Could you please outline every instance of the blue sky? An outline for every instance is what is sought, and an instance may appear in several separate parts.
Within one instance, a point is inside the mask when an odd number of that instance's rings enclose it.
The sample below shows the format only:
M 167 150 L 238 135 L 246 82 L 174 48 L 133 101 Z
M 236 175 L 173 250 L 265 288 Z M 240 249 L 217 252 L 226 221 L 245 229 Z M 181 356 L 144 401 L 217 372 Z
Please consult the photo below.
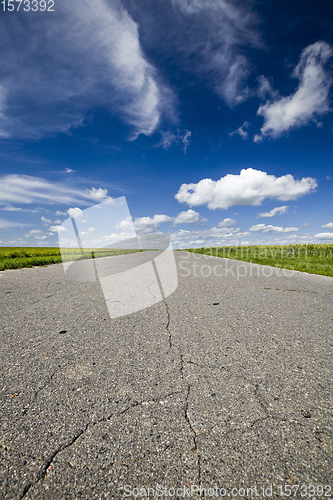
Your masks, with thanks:
M 162 231 L 170 237 L 175 248 L 245 244 L 333 243 L 333 169 L 332 165 L 333 125 L 332 85 L 333 81 L 333 11 L 331 1 L 282 1 L 166 0 L 162 2 L 142 0 L 55 0 L 53 11 L 0 11 L 0 165 L 0 246 L 57 246 L 59 229 L 65 237 L 62 224 L 75 209 L 83 211 L 96 203 L 125 196 L 137 234 Z

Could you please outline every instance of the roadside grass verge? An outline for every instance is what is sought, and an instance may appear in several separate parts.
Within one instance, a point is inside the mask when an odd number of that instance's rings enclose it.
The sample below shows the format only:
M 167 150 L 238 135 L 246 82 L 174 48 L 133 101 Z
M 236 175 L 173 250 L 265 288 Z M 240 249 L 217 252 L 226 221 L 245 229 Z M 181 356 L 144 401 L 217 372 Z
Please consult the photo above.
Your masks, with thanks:
M 0 247 L 0 271 L 8 269 L 15 269 L 27 267 L 42 266 L 68 261 L 85 259 L 93 257 L 95 258 L 119 255 L 129 253 L 139 252 L 141 250 L 135 249 L 128 250 L 116 249 L 84 249 L 83 252 L 79 249 L 62 249 L 61 253 L 58 247 L 51 248 L 21 247 Z
M 233 259 L 285 269 L 298 271 L 328 276 L 333 276 L 333 244 L 296 244 L 292 245 L 267 245 L 239 246 L 198 248 L 192 249 L 185 249 L 185 251 L 225 258 Z

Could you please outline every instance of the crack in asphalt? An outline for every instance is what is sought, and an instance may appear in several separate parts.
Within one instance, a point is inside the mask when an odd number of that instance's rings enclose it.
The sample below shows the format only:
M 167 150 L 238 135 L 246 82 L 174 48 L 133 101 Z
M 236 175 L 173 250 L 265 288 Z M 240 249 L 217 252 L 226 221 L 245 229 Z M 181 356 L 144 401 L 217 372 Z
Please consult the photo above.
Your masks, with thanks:
M 201 454 L 197 444 L 197 434 L 193 427 L 188 413 L 189 399 L 191 389 L 191 385 L 188 383 L 188 388 L 186 396 L 185 404 L 184 413 L 185 418 L 192 433 L 194 446 L 193 450 L 196 454 L 198 458 L 198 485 L 202 485 L 202 473 Z M 171 318 L 169 306 L 164 297 L 163 301 L 166 307 L 167 321 L 166 329 L 168 333 L 169 345 L 171 350 L 177 350 L 179 355 L 180 363 L 180 374 L 182 379 L 184 379 L 184 358 L 179 346 L 174 346 L 172 337 L 172 333 L 170 329 L 170 324 Z
M 197 444 L 197 434 L 195 430 L 192 425 L 190 418 L 188 414 L 189 398 L 191 389 L 191 385 L 189 383 L 188 385 L 188 389 L 186 397 L 186 402 L 184 410 L 185 418 L 188 424 L 193 435 L 194 449 L 193 451 L 197 454 L 198 460 L 198 484 L 201 488 L 202 482 L 202 473 L 201 454 Z
M 21 416 L 25 416 L 28 412 L 30 408 L 34 403 L 37 399 L 39 395 L 51 382 L 55 375 L 56 375 L 57 371 L 55 370 L 50 376 L 48 380 L 38 389 L 36 390 L 31 402 L 29 404 L 22 413 Z
M 31 488 L 37 485 L 40 481 L 44 480 L 54 460 L 58 454 L 73 445 L 86 431 L 91 429 L 100 423 L 110 421 L 112 417 L 119 415 L 123 415 L 130 410 L 144 403 L 155 402 L 159 400 L 162 396 L 157 397 L 159 398 L 154 398 L 147 401 L 135 401 L 125 409 L 119 412 L 114 412 L 107 417 L 103 417 L 94 422 L 87 423 L 84 428 L 77 432 L 69 441 L 62 445 L 58 446 L 58 448 L 46 459 L 44 461 L 41 469 L 37 475 L 36 481 L 32 481 L 24 487 L 22 494 L 19 498 L 21 500 L 25 497 Z M 163 399 L 177 394 L 180 394 L 184 391 L 180 391 L 174 392 L 163 395 Z M 160 452 L 166 451 L 166 448 Z M 154 453 L 152 452 L 147 454 Z M 113 464 L 109 465 L 112 466 Z

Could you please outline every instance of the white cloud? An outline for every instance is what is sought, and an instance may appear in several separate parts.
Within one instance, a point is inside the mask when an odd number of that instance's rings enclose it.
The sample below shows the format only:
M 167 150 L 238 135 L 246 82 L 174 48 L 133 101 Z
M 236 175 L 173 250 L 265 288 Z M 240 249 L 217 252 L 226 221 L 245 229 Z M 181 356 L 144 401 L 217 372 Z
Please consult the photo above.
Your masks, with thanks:
M 304 223 L 303 226 L 306 227 L 310 227 L 310 223 Z
M 241 237 L 247 236 L 251 233 L 245 232 L 241 232 L 240 228 L 230 227 L 221 227 L 217 226 L 205 229 L 200 229 L 192 231 L 183 230 L 183 229 L 173 233 L 170 237 L 172 244 L 176 247 L 184 248 L 192 246 L 197 246 L 204 243 L 205 246 L 212 246 L 238 244 Z
M 58 224 L 56 225 L 62 224 L 62 221 L 61 220 L 58 220 L 54 221 L 54 224 Z
M 260 40 L 255 28 L 256 22 L 256 17 L 244 3 L 240 3 L 212 0 L 172 0 L 177 17 L 174 24 L 179 27 L 177 31 L 173 30 L 173 37 L 168 37 L 169 46 L 173 45 L 176 58 L 181 58 L 180 62 L 182 69 L 192 73 L 208 83 L 214 90 L 221 97 L 231 106 L 237 105 L 249 96 L 249 89 L 245 87 L 244 82 L 249 74 L 249 64 L 247 59 L 241 51 L 239 46 L 260 46 Z
M 12 205 L 8 205 L 4 207 L 0 207 L 1 210 L 10 211 L 22 211 L 22 209 L 18 207 L 10 206 Z
M 79 219 L 83 216 L 83 212 L 80 208 L 76 207 L 74 208 L 70 208 L 67 210 L 67 214 L 71 217 L 73 218 L 77 218 Z
M 106 190 L 93 188 L 90 190 L 80 190 L 72 187 L 67 184 L 58 182 L 51 182 L 37 177 L 22 175 L 11 174 L 0 177 L 0 203 L 20 203 L 24 204 L 41 203 L 54 204 L 52 203 L 70 204 L 74 202 L 79 202 L 87 205 L 94 201 L 99 197 L 98 202 L 104 194 Z
M 68 173 L 73 173 L 77 171 L 78 170 L 74 170 L 69 168 L 65 168 L 65 172 Z
M 144 217 L 138 218 L 135 219 L 134 224 L 135 230 L 139 232 L 140 233 L 146 233 L 153 232 L 159 230 L 160 224 L 165 222 L 169 222 L 173 220 L 174 219 L 166 215 L 155 214 L 152 218 L 148 217 Z
M 205 220 L 207 219 L 202 219 L 199 213 L 191 209 L 187 210 L 189 211 L 184 211 L 179 213 L 175 218 L 174 220 L 174 224 L 194 223 Z
M 25 237 L 29 237 L 31 236 L 43 234 L 43 231 L 34 229 L 35 230 L 30 230 L 25 236 Z
M 272 217 L 276 215 L 280 215 L 286 213 L 288 213 L 288 206 L 283 206 L 279 207 L 276 207 L 271 210 L 268 212 L 259 213 L 257 216 L 257 218 L 264 217 Z
M 333 222 L 330 222 L 326 224 L 319 227 L 325 228 L 332 229 L 333 229 Z
M 20 227 L 30 225 L 28 224 L 18 223 L 10 221 L 4 219 L 0 219 L 0 229 L 12 228 L 16 227 Z
M 93 188 L 89 190 L 88 191 L 90 198 L 94 200 L 99 202 L 104 201 L 108 198 L 108 193 L 107 189 L 99 188 L 100 189 Z
M 45 236 L 35 236 L 35 239 L 42 240 L 44 240 L 48 237 L 44 235 Z
M 67 130 L 81 124 L 88 111 L 101 107 L 119 115 L 133 130 L 132 139 L 141 133 L 151 135 L 158 125 L 163 114 L 172 117 L 174 105 L 173 93 L 162 82 L 156 70 L 144 55 L 139 38 L 139 27 L 121 3 L 104 0 L 57 0 L 57 16 L 45 16 L 42 24 L 38 16 L 28 16 L 19 25 L 13 20 L 0 20 L 0 44 L 7 42 L 7 49 L 2 58 L 3 90 L 0 94 L 0 134 L 38 136 Z M 37 107 L 31 112 L 30 102 Z M 15 109 L 10 107 L 11 102 L 15 102 Z M 24 43 L 24 59 L 21 51 Z
M 258 225 L 251 226 L 248 230 L 252 232 L 271 233 L 282 233 L 297 232 L 299 229 L 295 227 L 288 227 L 284 228 L 279 226 L 268 225 L 262 224 L 256 224 Z
M 41 218 L 42 222 L 44 225 L 48 225 L 52 223 L 52 222 L 51 220 L 46 218 L 42 216 Z
M 97 231 L 96 230 L 94 227 L 91 227 L 85 231 L 81 231 L 80 234 L 82 236 L 86 236 L 91 234 Z
M 316 179 L 308 177 L 297 180 L 290 174 L 278 177 L 251 168 L 241 170 L 240 175 L 228 174 L 217 181 L 209 179 L 203 179 L 199 183 L 183 184 L 179 190 L 175 197 L 180 203 L 186 203 L 191 206 L 206 205 L 211 209 L 226 209 L 231 206 L 242 205 L 259 206 L 265 198 L 276 199 L 281 201 L 294 200 L 306 194 L 312 193 L 317 185 Z
M 333 233 L 319 233 L 315 235 L 315 238 L 321 240 L 333 240 Z
M 224 220 L 218 223 L 217 227 L 220 228 L 229 228 L 235 226 L 236 222 L 236 220 L 229 218 L 225 218 Z
M 278 91 L 273 90 L 272 86 L 270 82 L 267 78 L 262 75 L 262 76 L 258 77 L 258 86 L 257 93 L 260 98 L 264 100 L 265 99 L 269 97 L 271 98 L 275 98 L 279 95 Z
M 188 145 L 189 146 L 191 138 L 191 131 L 185 130 L 185 133 L 182 139 L 183 144 L 183 148 L 185 155 L 186 153 Z
M 65 212 L 60 211 L 56 211 L 55 214 L 56 215 L 67 215 L 67 213 Z
M 257 114 L 264 117 L 265 121 L 261 129 L 261 135 L 257 134 L 254 139 L 254 142 L 261 142 L 264 137 L 269 137 L 276 138 L 293 128 L 299 127 L 307 124 L 318 115 L 322 115 L 330 111 L 329 100 L 329 91 L 332 84 L 332 77 L 324 68 L 325 63 L 332 56 L 333 52 L 330 46 L 324 42 L 316 42 L 303 50 L 298 64 L 294 70 L 292 76 L 298 79 L 300 83 L 295 93 L 285 97 L 270 96 L 273 98 L 259 107 Z
M 64 227 L 60 225 L 56 225 L 58 226 L 52 226 L 48 229 L 52 232 L 56 233 L 67 232 L 67 229 Z
M 178 128 L 176 131 L 168 130 L 160 132 L 162 137 L 161 140 L 153 147 L 162 147 L 165 149 L 169 149 L 172 144 L 177 144 L 182 143 L 182 148 L 185 154 L 190 143 L 191 131 L 185 130 L 182 133 Z
M 248 131 L 244 130 L 250 126 L 250 123 L 246 121 L 245 121 L 242 126 L 241 126 L 233 132 L 229 133 L 229 136 L 232 136 L 236 134 L 240 135 L 242 138 L 243 139 L 247 139 L 248 135 Z

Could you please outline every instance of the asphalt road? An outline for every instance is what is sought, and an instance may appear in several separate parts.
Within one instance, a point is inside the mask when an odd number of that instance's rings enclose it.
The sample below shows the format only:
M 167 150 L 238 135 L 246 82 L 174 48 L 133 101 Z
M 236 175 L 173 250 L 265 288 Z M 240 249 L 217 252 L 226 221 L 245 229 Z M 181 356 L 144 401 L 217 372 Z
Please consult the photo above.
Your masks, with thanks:
M 48 499 L 143 498 L 148 489 L 163 498 L 187 497 L 192 486 L 192 498 L 200 498 L 200 486 L 206 489 L 206 497 L 259 498 L 276 497 L 290 485 L 300 485 L 295 498 L 329 498 L 332 481 L 332 278 L 300 273 L 289 273 L 239 262 L 176 252 L 179 288 L 164 300 L 137 312 L 114 319 L 110 318 L 100 283 L 93 281 L 75 281 L 64 275 L 62 265 L 0 272 L 1 315 L 1 345 L 0 499 Z M 136 255 L 121 257 L 129 259 L 127 268 L 138 263 Z

